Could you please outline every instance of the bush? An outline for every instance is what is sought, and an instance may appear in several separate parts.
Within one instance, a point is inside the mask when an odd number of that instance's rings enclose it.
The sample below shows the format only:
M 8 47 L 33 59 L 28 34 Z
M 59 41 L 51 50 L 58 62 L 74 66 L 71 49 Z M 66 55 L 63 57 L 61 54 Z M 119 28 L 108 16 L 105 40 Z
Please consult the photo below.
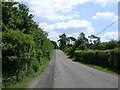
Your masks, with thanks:
M 75 60 L 88 64 L 96 65 L 101 66 L 106 68 L 111 69 L 116 72 L 118 72 L 119 67 L 120 69 L 119 65 L 120 63 L 118 62 L 120 62 L 118 58 L 119 54 L 120 56 L 120 51 L 116 48 L 117 49 L 107 50 L 92 50 L 86 51 L 80 50 L 76 50 L 74 54 Z
M 29 11 L 29 10 L 26 5 L 22 4 L 19 4 L 18 8 L 12 6 L 18 4 L 15 2 L 2 2 L 2 9 L 3 7 L 2 14 L 2 42 L 2 56 L 3 62 L 2 60 L 2 65 L 3 73 L 2 71 L 3 77 L 3 83 L 2 81 L 3 87 L 9 87 L 10 84 L 16 83 L 21 81 L 30 76 L 34 76 L 39 70 L 41 67 L 41 65 L 46 65 L 46 64 L 51 58 L 54 47 L 53 45 L 47 37 L 48 34 L 39 27 L 37 23 L 32 20 L 33 16 L 32 14 L 28 15 Z

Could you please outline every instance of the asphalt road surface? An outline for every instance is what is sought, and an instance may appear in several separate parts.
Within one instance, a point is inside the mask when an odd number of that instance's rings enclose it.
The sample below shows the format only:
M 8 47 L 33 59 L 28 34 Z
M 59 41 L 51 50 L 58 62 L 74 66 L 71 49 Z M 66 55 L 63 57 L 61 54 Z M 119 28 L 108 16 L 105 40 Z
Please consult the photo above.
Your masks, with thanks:
M 38 77 L 35 81 L 29 88 L 118 88 L 118 77 L 117 75 L 113 75 L 102 71 L 97 70 L 81 64 L 73 61 L 67 58 L 67 56 L 60 50 L 54 50 L 54 54 L 52 60 L 47 67 L 43 73 L 43 74 Z

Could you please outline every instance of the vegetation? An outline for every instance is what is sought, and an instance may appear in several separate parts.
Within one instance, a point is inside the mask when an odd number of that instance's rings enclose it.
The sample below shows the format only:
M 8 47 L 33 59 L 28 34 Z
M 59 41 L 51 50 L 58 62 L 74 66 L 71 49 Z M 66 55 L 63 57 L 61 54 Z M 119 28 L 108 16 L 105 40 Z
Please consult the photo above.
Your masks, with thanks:
M 58 40 L 59 44 L 61 50 L 64 50 L 66 47 L 68 38 L 67 38 L 65 33 L 61 35 L 59 35 L 59 38 L 61 39 Z
M 69 40 L 69 36 L 68 38 L 64 33 L 66 39 L 60 37 L 60 41 L 63 41 L 59 43 L 61 44 L 62 45 L 62 44 L 61 43 L 64 42 L 64 45 L 67 47 L 61 48 L 70 58 L 74 58 L 75 61 L 80 62 L 92 67 L 96 66 L 95 67 L 107 68 L 107 69 L 117 73 L 120 73 L 119 69 L 120 69 L 119 65 L 120 63 L 118 57 L 119 59 L 118 55 L 119 57 L 120 52 L 118 48 L 119 48 L 119 43 L 120 41 L 110 40 L 112 41 L 106 42 L 102 42 L 101 44 L 100 38 L 94 35 L 88 36 L 88 38 L 86 38 L 84 33 L 82 31 L 79 36 L 74 42 L 74 43 L 68 46 L 67 43 L 65 45 L 65 40 Z M 64 34 L 60 35 L 61 36 Z M 89 39 L 90 37 L 90 41 Z M 60 46 L 62 47 L 64 46 L 62 46 Z
M 32 79 L 42 72 L 51 59 L 53 52 L 54 49 L 58 49 L 59 48 L 69 55 L 71 57 L 75 58 L 75 60 L 86 64 L 101 66 L 102 67 L 107 68 L 116 72 L 120 73 L 118 70 L 120 65 L 119 66 L 119 61 L 118 57 L 120 53 L 118 49 L 119 43 L 119 41 L 117 41 L 113 40 L 109 42 L 105 42 L 101 43 L 100 38 L 94 35 L 92 35 L 87 38 L 86 38 L 84 32 L 80 33 L 79 37 L 76 39 L 73 37 L 68 37 L 65 33 L 59 36 L 59 41 L 58 39 L 59 47 L 55 41 L 51 41 L 47 38 L 48 34 L 48 33 L 38 26 L 38 25 L 33 19 L 34 16 L 31 13 L 29 16 L 29 8 L 27 8 L 27 6 L 23 4 L 19 4 L 18 2 L 2 2 L 2 60 L 2 72 L 3 76 L 2 85 L 3 88 L 15 88 L 19 87 L 19 88 L 23 87 L 24 88 L 31 79 Z M 92 39 L 97 39 L 92 42 L 91 44 Z M 18 4 L 18 7 L 15 7 L 16 4 Z M 89 40 L 88 38 L 90 38 L 90 42 Z
M 55 48 L 58 48 L 55 42 L 53 40 L 51 44 L 51 41 L 47 38 L 48 34 L 41 28 L 37 26 L 39 25 L 35 22 L 34 22 L 32 18 L 34 17 L 32 14 L 28 15 L 29 11 L 29 10 L 26 5 L 22 4 L 20 4 L 17 2 L 2 2 L 2 36 L 3 40 L 2 45 L 2 55 L 3 61 L 2 60 L 3 73 L 2 71 L 3 77 L 3 86 L 4 88 L 11 87 L 18 83 L 23 82 L 26 80 L 30 81 L 28 80 L 30 79 L 25 79 L 27 78 L 36 76 L 39 71 L 40 74 L 45 67 L 46 63 L 48 63 L 52 56 L 53 50 L 55 45 Z M 17 4 L 18 4 L 18 8 L 13 6 Z
M 51 41 L 51 42 L 54 46 L 54 49 L 58 49 L 59 47 L 55 41 Z
M 100 66 L 106 68 L 110 69 L 108 70 L 114 70 L 112 71 L 120 73 L 118 67 L 119 69 L 119 63 L 118 58 L 119 56 L 118 55 L 120 54 L 120 50 L 119 52 L 117 48 L 116 49 L 108 50 L 96 50 L 92 51 L 94 50 L 84 51 L 80 50 L 76 50 L 74 56 L 75 56 L 75 60 L 78 61 L 82 62 L 83 63 L 94 65 Z

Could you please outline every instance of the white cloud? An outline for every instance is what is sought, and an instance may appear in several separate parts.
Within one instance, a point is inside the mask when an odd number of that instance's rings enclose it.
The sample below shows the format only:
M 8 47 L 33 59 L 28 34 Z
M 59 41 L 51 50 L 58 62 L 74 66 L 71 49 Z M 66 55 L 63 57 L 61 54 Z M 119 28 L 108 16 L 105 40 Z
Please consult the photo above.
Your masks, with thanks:
M 74 1 L 74 0 L 69 0 L 70 2 L 76 3 L 79 2 L 79 3 L 84 3 L 84 2 L 119 2 L 119 0 L 76 0 Z M 14 1 L 19 1 L 19 2 L 28 2 L 33 0 L 14 0 Z M 60 2 L 64 2 L 64 0 L 59 0 Z M 68 1 L 65 1 L 65 2 L 68 2 Z M 56 0 L 56 1 L 58 1 Z M 8 1 L 8 0 L 7 0 Z M 53 1 L 53 0 L 52 1 Z M 55 1 L 55 0 L 54 0 Z
M 102 5 L 103 9 L 107 4 L 108 3 L 103 3 Z
M 119 0 L 95 0 L 96 3 L 103 2 L 119 2 Z
M 109 4 L 113 5 L 111 4 L 114 3 L 118 3 L 120 1 L 118 0 L 95 0 L 95 2 L 94 0 L 95 4 L 99 4 L 100 5 L 104 8 L 105 7 Z M 108 2 L 112 2 L 113 3 L 108 3 Z
M 71 15 L 68 13 L 72 11 L 70 10 L 73 10 L 75 5 L 82 4 L 89 1 L 90 0 L 29 0 L 29 2 L 28 2 L 30 6 L 30 8 L 35 15 L 40 17 L 45 18 L 49 20 L 54 20 L 58 21 L 62 20 L 71 19 L 76 15 Z
M 99 18 L 107 19 L 111 19 L 116 20 L 117 19 L 117 15 L 116 15 L 112 12 L 107 12 L 109 11 L 105 12 L 97 12 L 95 16 L 91 17 L 94 19 L 101 19 Z
M 15 0 L 13 1 L 20 2 L 29 2 L 31 0 Z
M 79 15 L 77 14 L 73 14 L 74 17 L 79 17 Z
M 119 0 L 18 0 L 16 1 L 23 2 L 28 2 L 29 6 L 30 6 L 30 10 L 32 10 L 32 11 L 36 16 L 44 18 L 50 20 L 55 21 L 53 20 L 58 21 L 69 19 L 67 20 L 69 20 L 74 18 L 75 16 L 76 13 L 72 13 L 75 15 L 72 15 L 68 14 L 74 9 L 74 6 L 88 2 L 102 3 L 102 6 L 105 7 L 108 1 L 109 2 L 116 2 Z M 77 17 L 78 15 L 78 14 L 76 15 Z
M 28 15 L 33 14 L 31 15 L 36 15 L 32 12 L 29 12 Z
M 95 31 L 94 30 L 94 29 L 91 25 L 91 23 L 85 20 L 70 20 L 67 22 L 59 22 L 54 24 L 50 24 L 50 25 L 46 23 L 40 23 L 40 27 L 41 27 L 48 31 L 50 35 L 49 37 L 52 38 L 56 36 L 54 35 L 57 35 L 65 33 L 68 35 L 73 35 L 71 36 L 79 37 L 77 36 L 81 33 L 79 32 L 84 32 L 85 34 L 89 34 Z
M 107 32 L 101 36 L 101 40 L 102 42 L 109 41 L 115 39 L 113 40 L 118 40 L 118 31 L 115 31 L 111 32 Z
M 79 12 L 76 12 L 76 14 L 79 14 Z
M 52 40 L 58 40 L 59 38 L 59 33 L 52 31 L 54 32 L 47 33 L 49 34 L 48 38 L 50 38 Z

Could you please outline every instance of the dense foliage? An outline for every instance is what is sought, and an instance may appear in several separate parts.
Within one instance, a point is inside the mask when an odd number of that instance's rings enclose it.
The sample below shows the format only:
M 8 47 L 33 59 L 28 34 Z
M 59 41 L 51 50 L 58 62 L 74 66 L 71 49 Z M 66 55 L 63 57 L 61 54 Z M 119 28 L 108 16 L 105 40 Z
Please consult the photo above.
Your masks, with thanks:
M 75 43 L 76 39 L 73 37 L 65 37 L 67 36 L 64 32 L 61 36 L 60 34 L 59 37 L 61 39 L 58 40 L 60 49 L 63 50 L 63 51 L 72 46 L 72 43 Z
M 55 41 L 51 41 L 51 42 L 54 46 L 54 49 L 58 49 L 59 47 Z
M 116 48 L 117 49 L 105 50 L 93 50 L 95 51 L 91 50 L 85 51 L 80 50 L 76 50 L 74 54 L 76 62 L 77 61 L 78 61 L 88 64 L 102 66 L 102 67 L 110 69 L 116 72 L 120 73 L 119 68 L 120 70 L 120 64 L 119 66 L 120 62 L 118 59 L 120 54 L 120 51 Z
M 5 87 L 14 82 L 14 81 L 18 82 L 22 80 L 26 77 L 29 77 L 29 75 L 33 75 L 34 77 L 34 73 L 38 72 L 39 68 L 41 68 L 41 65 L 44 65 L 46 62 L 47 61 L 51 59 L 52 53 L 54 48 L 54 44 L 52 44 L 50 40 L 47 38 L 48 34 L 40 28 L 36 22 L 34 22 L 32 18 L 34 17 L 31 13 L 29 16 L 29 10 L 26 5 L 22 4 L 20 4 L 17 2 L 2 2 L 2 35 L 3 39 L 2 46 L 3 64 L 2 62 L 3 72 L 3 86 Z M 15 7 L 16 4 L 18 4 L 18 7 Z
M 67 44 L 67 38 L 65 33 L 61 35 L 59 35 L 59 38 L 61 39 L 58 40 L 59 44 L 61 50 L 64 50 Z

